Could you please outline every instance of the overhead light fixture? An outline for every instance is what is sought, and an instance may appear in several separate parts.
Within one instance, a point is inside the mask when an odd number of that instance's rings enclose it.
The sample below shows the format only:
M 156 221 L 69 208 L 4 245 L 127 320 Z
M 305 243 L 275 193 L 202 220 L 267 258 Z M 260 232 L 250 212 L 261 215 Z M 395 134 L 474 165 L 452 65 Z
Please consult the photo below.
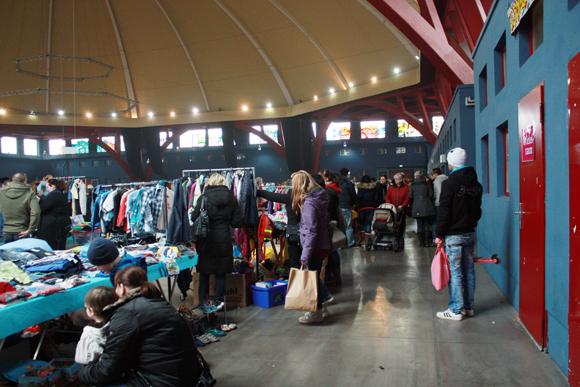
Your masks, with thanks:
M 93 117 L 91 116 L 93 115 L 89 112 L 90 113 L 86 113 L 86 117 L 89 118 Z
M 399 165 L 400 168 L 403 168 L 403 165 Z
M 261 145 L 259 145 L 258 150 L 261 151 Z
M 175 112 L 173 110 L 170 114 L 171 116 L 175 116 Z
M 394 70 L 395 74 L 399 74 L 400 73 L 400 69 L 399 68 L 395 68 Z
M 272 107 L 272 104 L 271 103 L 267 103 L 267 107 L 270 108 Z
M 154 113 L 150 111 L 148 114 L 149 117 L 153 117 Z
M 415 57 L 418 61 L 420 58 L 417 54 Z
M 4 115 L 5 113 L 5 109 L 0 109 L 0 115 Z
M 197 114 L 199 112 L 198 108 L 193 108 L 192 112 L 195 114 Z
M 334 88 L 330 88 L 329 91 L 331 94 L 335 92 L 335 89 Z
M 372 77 L 372 81 L 373 83 L 377 81 L 377 78 L 376 77 Z
M 35 115 L 35 112 L 34 111 L 30 111 L 30 115 Z
M 245 104 L 243 107 L 242 105 L 242 110 L 247 111 L 248 109 L 248 108 Z
M 314 100 L 317 100 L 318 98 L 318 96 L 316 95 L 314 95 Z
M 110 115 L 114 118 L 117 116 L 117 113 L 114 112 Z
M 347 143 L 345 140 L 343 143 L 343 147 L 347 148 L 345 147 L 347 147 Z
M 63 110 L 59 110 L 58 113 L 58 115 L 63 116 L 64 115 L 64 111 Z

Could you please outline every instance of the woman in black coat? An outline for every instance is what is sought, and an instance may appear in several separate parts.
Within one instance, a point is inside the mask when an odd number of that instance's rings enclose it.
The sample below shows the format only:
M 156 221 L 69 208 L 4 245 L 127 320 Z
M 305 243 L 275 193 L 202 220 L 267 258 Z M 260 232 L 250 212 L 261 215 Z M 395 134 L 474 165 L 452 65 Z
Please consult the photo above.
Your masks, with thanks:
M 227 188 L 225 179 L 221 174 L 215 173 L 206 181 L 204 194 L 198 200 L 191 216 L 192 223 L 199 217 L 202 204 L 205 196 L 205 207 L 209 220 L 209 232 L 208 237 L 197 242 L 196 247 L 199 257 L 197 270 L 200 274 L 199 292 L 200 308 L 206 312 L 222 308 L 226 285 L 226 275 L 233 272 L 233 247 L 230 227 L 239 228 L 242 224 L 243 219 L 238 202 L 232 191 Z M 215 274 L 215 292 L 216 302 L 209 301 L 209 278 L 211 274 Z
M 129 266 L 118 272 L 114 279 L 116 293 L 120 298 L 117 302 L 104 308 L 105 311 L 113 309 L 112 315 L 108 321 L 110 334 L 105 344 L 102 356 L 97 362 L 83 366 L 79 371 L 78 376 L 82 385 L 97 386 L 107 386 L 122 383 L 132 387 L 150 386 L 161 387 L 187 387 L 196 385 L 201 372 L 192 335 L 186 322 L 173 307 L 162 298 L 160 290 L 151 282 L 147 282 L 147 272 L 138 266 Z
M 433 202 L 433 196 L 434 194 L 433 187 L 425 180 L 423 171 L 418 171 L 414 173 L 415 181 L 411 184 L 409 192 L 409 197 L 412 202 L 412 208 L 411 213 L 413 218 L 417 219 L 417 233 L 420 244 L 420 247 L 429 247 L 431 244 L 431 233 L 429 230 L 429 225 L 433 222 L 435 214 L 435 208 Z
M 61 180 L 51 179 L 47 182 L 46 187 L 48 194 L 40 199 L 41 218 L 38 227 L 37 237 L 46 241 L 50 245 L 53 250 L 66 250 L 66 241 L 69 230 L 71 224 L 71 220 L 69 215 L 70 205 L 67 200 L 67 198 L 63 193 L 65 183 Z
M 377 188 L 377 184 L 372 181 L 370 175 L 365 175 L 361 178 L 361 182 L 358 184 L 357 205 L 357 210 L 359 214 L 360 230 L 360 240 L 359 245 L 364 245 L 366 238 L 366 236 L 371 234 L 372 220 L 374 213 L 374 206 L 378 199 L 379 194 Z

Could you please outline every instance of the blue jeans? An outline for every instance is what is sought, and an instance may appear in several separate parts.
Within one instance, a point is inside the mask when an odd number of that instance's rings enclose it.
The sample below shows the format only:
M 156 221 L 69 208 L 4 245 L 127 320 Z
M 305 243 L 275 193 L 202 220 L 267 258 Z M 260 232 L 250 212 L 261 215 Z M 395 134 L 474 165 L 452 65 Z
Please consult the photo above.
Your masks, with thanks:
M 474 249 L 477 235 L 473 232 L 464 234 L 446 236 L 445 241 L 445 250 L 448 256 L 450 268 L 450 281 L 449 286 L 450 298 L 448 303 L 449 309 L 455 313 L 459 313 L 461 310 L 473 308 L 474 304 L 474 297 L 476 281 L 474 267 Z
M 372 220 L 374 213 L 374 209 L 370 208 L 372 209 L 364 209 L 359 211 L 359 219 L 361 231 L 363 231 L 368 234 L 372 233 L 371 232 L 371 226 Z
M 352 210 L 349 208 L 340 208 L 341 211 L 345 219 L 347 226 L 346 228 L 347 246 L 350 247 L 354 245 L 354 238 L 352 226 Z

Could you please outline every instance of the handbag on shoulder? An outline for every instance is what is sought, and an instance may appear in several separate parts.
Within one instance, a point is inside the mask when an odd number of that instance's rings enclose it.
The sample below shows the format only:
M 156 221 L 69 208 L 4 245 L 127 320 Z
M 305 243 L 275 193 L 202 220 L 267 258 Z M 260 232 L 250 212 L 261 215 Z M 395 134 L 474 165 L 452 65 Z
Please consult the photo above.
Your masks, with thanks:
M 193 224 L 192 229 L 192 240 L 197 243 L 199 240 L 207 238 L 209 231 L 209 218 L 205 207 L 206 203 L 206 195 L 202 195 L 201 200 L 202 200 L 200 209 L 200 213 L 198 217 Z

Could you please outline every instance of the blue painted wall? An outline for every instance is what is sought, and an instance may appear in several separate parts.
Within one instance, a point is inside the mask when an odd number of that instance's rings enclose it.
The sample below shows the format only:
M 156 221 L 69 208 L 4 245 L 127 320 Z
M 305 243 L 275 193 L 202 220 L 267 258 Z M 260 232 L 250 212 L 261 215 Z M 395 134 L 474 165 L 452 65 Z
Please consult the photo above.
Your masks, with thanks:
M 519 208 L 519 161 L 518 102 L 541 82 L 545 82 L 545 118 L 544 137 L 546 172 L 546 308 L 548 315 L 548 351 L 562 372 L 568 373 L 568 348 L 569 262 L 569 226 L 568 211 L 570 204 L 569 195 L 567 89 L 567 65 L 570 59 L 580 51 L 580 7 L 577 3 L 569 9 L 569 2 L 544 0 L 544 27 L 543 42 L 527 60 L 523 61 L 520 57 L 521 28 L 511 35 L 506 14 L 507 0 L 495 0 L 474 54 L 475 96 L 485 95 L 479 75 L 487 71 L 487 106 L 483 107 L 484 100 L 479 98 L 475 109 L 476 131 L 476 157 L 478 174 L 486 174 L 485 150 L 480 139 L 487 135 L 489 139 L 489 161 L 490 191 L 483 198 L 483 217 L 478 228 L 478 255 L 500 254 L 503 262 L 499 265 L 486 265 L 487 270 L 515 307 L 519 309 L 519 229 L 518 218 L 513 214 Z M 503 154 L 498 145 L 502 142 L 500 128 L 506 124 L 509 132 L 509 152 L 510 196 L 504 196 L 503 189 Z M 496 72 L 502 70 L 497 64 L 495 49 L 505 35 L 507 62 L 507 84 L 502 90 L 495 80 Z

